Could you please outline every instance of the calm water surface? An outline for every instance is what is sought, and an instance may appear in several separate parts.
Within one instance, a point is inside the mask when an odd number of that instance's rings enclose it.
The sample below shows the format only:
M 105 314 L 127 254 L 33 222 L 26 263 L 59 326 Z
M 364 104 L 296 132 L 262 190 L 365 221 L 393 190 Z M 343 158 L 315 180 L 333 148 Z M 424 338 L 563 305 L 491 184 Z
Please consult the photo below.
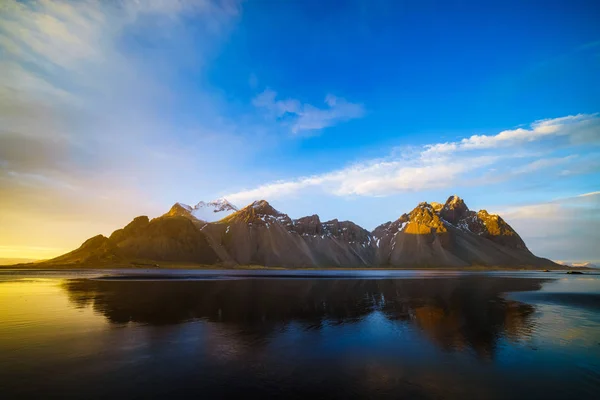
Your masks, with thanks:
M 158 276 L 156 272 L 110 271 L 96 272 L 0 271 L 0 399 L 33 397 L 88 398 L 153 398 L 171 396 L 214 398 L 257 395 L 289 398 L 320 397 L 351 398 L 358 397 L 488 399 L 523 398 L 600 398 L 600 276 L 557 273 L 443 273 L 400 271 L 343 272 L 204 271 L 172 271 Z

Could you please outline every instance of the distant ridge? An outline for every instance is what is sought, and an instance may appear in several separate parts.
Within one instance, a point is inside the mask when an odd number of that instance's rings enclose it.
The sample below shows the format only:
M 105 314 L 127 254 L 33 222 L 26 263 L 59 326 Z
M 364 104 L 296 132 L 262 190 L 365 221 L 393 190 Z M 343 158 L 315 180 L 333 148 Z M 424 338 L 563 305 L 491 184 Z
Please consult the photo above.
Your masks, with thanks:
M 37 261 L 39 260 L 27 258 L 0 258 L 0 265 L 11 265 L 23 263 L 32 263 Z
M 581 262 L 575 262 L 561 261 L 557 260 L 556 263 L 567 267 L 578 268 L 600 268 L 600 266 L 598 263 L 586 262 L 587 261 Z
M 310 267 L 359 267 L 438 268 L 487 267 L 554 268 L 561 266 L 551 261 L 533 255 L 518 234 L 498 215 L 490 214 L 485 210 L 471 211 L 461 198 L 453 195 L 443 203 L 420 203 L 411 211 L 395 220 L 382 224 L 370 232 L 352 222 L 333 220 L 323 222 L 315 215 L 294 219 L 274 208 L 265 200 L 256 201 L 239 210 L 225 199 L 199 203 L 194 207 L 181 203 L 175 203 L 166 214 L 150 220 L 145 216 L 138 217 L 125 227 L 117 230 L 108 238 L 100 235 L 88 240 L 78 249 L 59 257 L 35 265 L 76 267 L 158 265 L 173 262 L 221 266 L 254 265 L 295 268 Z

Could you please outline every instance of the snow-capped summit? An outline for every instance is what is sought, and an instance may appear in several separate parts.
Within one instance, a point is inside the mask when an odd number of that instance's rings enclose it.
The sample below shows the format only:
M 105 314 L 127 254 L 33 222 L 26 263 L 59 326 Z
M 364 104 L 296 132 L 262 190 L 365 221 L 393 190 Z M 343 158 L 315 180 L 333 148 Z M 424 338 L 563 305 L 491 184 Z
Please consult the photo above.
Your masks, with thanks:
M 190 214 L 197 219 L 207 222 L 215 222 L 239 210 L 238 208 L 225 199 L 221 198 L 207 202 L 201 201 L 193 207 L 182 203 L 178 203 L 171 209 L 170 214 L 174 215 L 181 214 Z
M 208 222 L 215 222 L 237 211 L 239 209 L 224 198 L 220 198 L 209 202 L 201 201 L 193 207 L 191 214 L 196 218 Z

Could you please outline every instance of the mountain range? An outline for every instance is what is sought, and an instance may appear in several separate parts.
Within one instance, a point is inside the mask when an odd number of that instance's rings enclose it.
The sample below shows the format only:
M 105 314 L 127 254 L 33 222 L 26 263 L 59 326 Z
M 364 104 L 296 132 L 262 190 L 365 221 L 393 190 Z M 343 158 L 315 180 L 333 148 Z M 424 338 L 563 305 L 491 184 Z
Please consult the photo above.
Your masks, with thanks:
M 265 200 L 256 201 L 241 209 L 224 199 L 198 203 L 195 207 L 176 202 L 166 214 L 151 220 L 146 216 L 139 216 L 123 228 L 115 231 L 108 237 L 100 235 L 88 239 L 78 249 L 53 259 L 38 263 L 36 267 L 110 267 L 196 265 L 213 265 L 219 267 L 232 267 L 244 265 L 296 268 L 359 267 L 435 268 L 494 267 L 552 268 L 560 266 L 552 261 L 533 255 L 515 230 L 499 216 L 482 210 L 476 212 L 469 209 L 463 200 L 457 196 L 450 196 L 444 204 L 421 202 L 409 213 L 379 226 L 371 232 L 350 221 L 329 220 L 322 222 L 317 214 L 294 219 L 274 208 Z

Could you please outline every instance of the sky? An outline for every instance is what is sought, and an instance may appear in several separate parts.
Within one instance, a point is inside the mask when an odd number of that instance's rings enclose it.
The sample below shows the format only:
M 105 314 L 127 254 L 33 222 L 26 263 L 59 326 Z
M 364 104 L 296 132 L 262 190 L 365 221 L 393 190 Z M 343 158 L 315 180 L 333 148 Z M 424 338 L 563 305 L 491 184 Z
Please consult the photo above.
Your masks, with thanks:
M 0 258 L 50 258 L 78 247 L 84 240 L 99 233 L 107 235 L 139 215 L 160 216 L 177 201 L 189 204 L 224 197 L 239 207 L 263 198 L 293 218 L 317 213 L 323 219 L 351 220 L 368 229 L 399 217 L 422 201 L 444 202 L 453 193 L 463 198 L 470 209 L 499 213 L 518 231 L 534 254 L 557 260 L 600 260 L 600 56 L 600 6 L 597 1 L 343 1 L 207 0 L 23 1 L 0 1 Z

